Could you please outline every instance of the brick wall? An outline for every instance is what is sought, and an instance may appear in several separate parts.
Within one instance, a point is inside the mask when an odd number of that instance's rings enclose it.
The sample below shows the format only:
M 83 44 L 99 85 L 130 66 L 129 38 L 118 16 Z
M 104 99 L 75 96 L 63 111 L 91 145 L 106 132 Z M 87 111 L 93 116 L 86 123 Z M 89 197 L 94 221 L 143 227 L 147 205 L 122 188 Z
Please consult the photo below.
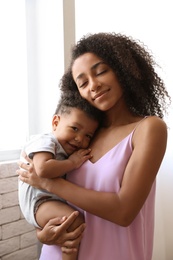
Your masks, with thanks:
M 38 242 L 36 236 L 35 229 L 31 225 L 27 223 L 23 217 L 19 207 L 18 200 L 18 177 L 15 172 L 18 166 L 17 166 L 16 162 L 10 162 L 6 163 L 0 163 L 0 260 L 38 260 Z

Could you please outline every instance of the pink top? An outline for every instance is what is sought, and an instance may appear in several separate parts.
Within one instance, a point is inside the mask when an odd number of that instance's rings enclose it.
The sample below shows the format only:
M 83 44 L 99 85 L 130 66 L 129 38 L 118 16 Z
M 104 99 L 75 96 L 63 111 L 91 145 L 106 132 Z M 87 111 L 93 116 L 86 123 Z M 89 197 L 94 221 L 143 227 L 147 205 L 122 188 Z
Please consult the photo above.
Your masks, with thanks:
M 137 216 L 130 226 L 124 227 L 115 224 L 91 214 L 87 212 L 84 213 L 86 224 L 86 228 L 81 242 L 78 260 L 106 260 L 104 259 L 113 260 L 151 260 L 152 256 L 153 241 L 154 219 L 155 184 L 155 181 L 148 197 L 148 198 Z M 67 178 L 72 182 L 92 190 L 111 192 L 119 192 L 125 168 L 132 153 L 132 148 L 131 141 L 134 131 L 134 129 L 130 134 L 114 147 L 95 163 L 88 161 L 83 164 L 80 168 L 68 174 Z M 54 260 L 61 259 L 59 248 L 55 246 L 44 246 L 43 249 L 41 260 L 49 259 Z M 54 254 L 57 257 L 53 258 Z

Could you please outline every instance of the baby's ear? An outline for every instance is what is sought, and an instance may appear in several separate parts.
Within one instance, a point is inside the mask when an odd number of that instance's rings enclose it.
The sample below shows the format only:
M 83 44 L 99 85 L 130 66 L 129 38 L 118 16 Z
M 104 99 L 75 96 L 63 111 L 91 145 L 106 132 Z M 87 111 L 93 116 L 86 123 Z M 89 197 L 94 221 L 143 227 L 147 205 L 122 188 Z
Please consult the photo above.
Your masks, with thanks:
M 60 115 L 57 115 L 57 114 L 53 116 L 52 123 L 53 130 L 56 130 L 56 126 L 57 127 L 60 120 Z

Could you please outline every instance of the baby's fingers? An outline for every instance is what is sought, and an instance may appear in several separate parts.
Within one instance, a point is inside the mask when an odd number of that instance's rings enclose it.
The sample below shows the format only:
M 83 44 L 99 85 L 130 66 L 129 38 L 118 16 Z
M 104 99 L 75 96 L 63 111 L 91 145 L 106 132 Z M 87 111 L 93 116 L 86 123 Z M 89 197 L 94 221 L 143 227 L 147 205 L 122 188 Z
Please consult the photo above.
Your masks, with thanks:
M 85 156 L 90 154 L 91 150 L 90 148 L 88 149 L 80 149 L 78 152 L 81 156 Z

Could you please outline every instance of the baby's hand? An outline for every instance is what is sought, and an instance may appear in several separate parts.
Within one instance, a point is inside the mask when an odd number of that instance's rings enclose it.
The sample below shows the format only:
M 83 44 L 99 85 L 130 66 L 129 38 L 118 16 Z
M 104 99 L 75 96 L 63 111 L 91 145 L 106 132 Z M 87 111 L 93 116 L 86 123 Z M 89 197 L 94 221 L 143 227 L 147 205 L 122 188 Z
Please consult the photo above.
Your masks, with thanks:
M 90 155 L 91 149 L 81 149 L 75 152 L 71 155 L 70 155 L 68 159 L 71 160 L 74 165 L 75 168 L 79 168 L 85 161 L 93 157 L 92 156 L 91 153 Z

